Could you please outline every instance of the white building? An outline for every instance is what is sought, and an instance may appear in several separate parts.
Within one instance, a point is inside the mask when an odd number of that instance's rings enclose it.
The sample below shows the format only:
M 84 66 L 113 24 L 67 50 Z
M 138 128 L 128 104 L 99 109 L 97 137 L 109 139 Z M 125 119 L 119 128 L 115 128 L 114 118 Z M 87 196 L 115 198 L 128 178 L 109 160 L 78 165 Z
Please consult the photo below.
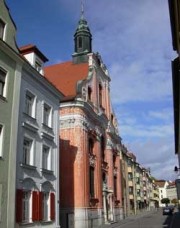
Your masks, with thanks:
M 159 180 L 155 182 L 156 184 L 159 188 L 159 206 L 161 207 L 165 206 L 165 205 L 161 203 L 161 201 L 163 198 L 167 198 L 167 193 L 166 189 L 169 183 L 168 182 L 168 181 L 163 180 Z
M 167 198 L 171 199 L 169 200 L 172 201 L 173 199 L 177 199 L 177 192 L 175 184 L 175 182 L 170 182 L 168 186 L 167 187 L 166 192 L 167 190 Z
M 43 77 L 42 66 L 47 59 L 37 48 L 36 46 L 28 45 L 20 49 L 21 54 L 29 61 L 25 60 L 22 70 L 22 76 L 20 96 L 19 123 L 17 155 L 17 173 L 16 186 L 17 190 L 16 197 L 16 227 L 41 227 L 45 226 L 46 228 L 59 227 L 59 144 L 59 107 L 60 99 L 63 95 L 50 83 Z

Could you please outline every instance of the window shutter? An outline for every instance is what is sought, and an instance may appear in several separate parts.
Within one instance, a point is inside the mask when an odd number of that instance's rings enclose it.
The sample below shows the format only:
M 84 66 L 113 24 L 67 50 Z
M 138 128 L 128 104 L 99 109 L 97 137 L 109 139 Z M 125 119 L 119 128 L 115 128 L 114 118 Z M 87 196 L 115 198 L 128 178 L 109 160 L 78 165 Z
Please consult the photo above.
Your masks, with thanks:
M 51 192 L 50 195 L 50 216 L 51 220 L 55 220 L 55 194 Z
M 16 222 L 18 223 L 22 222 L 22 208 L 23 210 L 22 206 L 23 192 L 23 190 L 21 189 L 17 189 L 16 194 Z
M 43 207 L 42 202 L 43 196 L 43 192 L 39 192 L 38 205 L 38 213 L 39 221 L 42 221 L 43 219 Z
M 38 221 L 38 192 L 37 191 L 33 191 L 32 196 L 32 220 L 34 221 Z

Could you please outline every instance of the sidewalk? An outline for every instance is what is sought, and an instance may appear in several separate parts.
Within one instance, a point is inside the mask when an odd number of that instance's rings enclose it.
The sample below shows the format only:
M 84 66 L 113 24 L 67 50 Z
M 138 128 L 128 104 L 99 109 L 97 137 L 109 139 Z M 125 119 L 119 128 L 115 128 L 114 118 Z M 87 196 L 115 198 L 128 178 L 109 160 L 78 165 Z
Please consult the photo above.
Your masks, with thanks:
M 137 215 L 133 215 L 126 218 L 117 222 L 110 224 L 106 224 L 99 227 L 102 228 L 117 228 L 121 226 L 122 225 L 134 220 L 136 218 L 140 218 L 146 215 L 151 215 L 149 214 L 158 213 L 154 210 L 150 211 L 145 211 Z M 180 212 L 174 212 L 173 216 L 172 221 L 169 228 L 180 228 Z
M 143 211 L 143 212 L 136 215 L 132 215 L 127 217 L 126 218 L 121 220 L 117 222 L 115 222 L 111 224 L 106 224 L 99 227 L 101 228 L 116 228 L 121 226 L 119 225 L 125 224 L 135 219 L 136 218 L 140 218 L 146 215 L 149 215 L 157 212 L 154 210 L 150 210 L 152 211 Z M 176 227 L 169 227 L 172 228 L 180 228 L 180 226 Z

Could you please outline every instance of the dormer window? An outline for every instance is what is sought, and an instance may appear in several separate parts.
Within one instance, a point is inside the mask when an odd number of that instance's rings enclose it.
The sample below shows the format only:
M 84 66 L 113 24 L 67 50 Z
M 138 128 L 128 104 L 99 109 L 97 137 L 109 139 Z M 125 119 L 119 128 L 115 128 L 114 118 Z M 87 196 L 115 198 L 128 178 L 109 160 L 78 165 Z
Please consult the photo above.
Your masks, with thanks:
M 3 23 L 5 22 L 0 19 L 0 38 L 3 39 L 4 37 L 5 29 L 5 25 L 7 24 Z
M 36 60 L 35 63 L 35 69 L 39 72 L 41 72 L 42 68 L 42 66 L 40 62 Z
M 20 52 L 27 60 L 39 73 L 43 75 L 43 67 L 44 63 L 48 61 L 48 60 L 40 50 L 34 45 L 29 44 L 29 45 L 24 46 L 20 48 Z

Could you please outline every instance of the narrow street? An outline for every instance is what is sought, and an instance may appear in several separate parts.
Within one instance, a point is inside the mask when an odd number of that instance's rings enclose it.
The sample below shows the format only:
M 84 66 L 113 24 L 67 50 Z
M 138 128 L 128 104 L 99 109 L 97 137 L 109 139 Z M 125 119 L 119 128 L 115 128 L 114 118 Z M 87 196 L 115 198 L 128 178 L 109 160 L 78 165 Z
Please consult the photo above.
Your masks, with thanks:
M 109 226 L 104 226 L 104 228 L 107 227 L 112 228 L 116 228 L 120 227 L 125 228 L 180 228 L 180 212 L 174 212 L 174 214 L 172 215 L 162 215 L 162 211 L 160 208 L 158 211 L 150 212 L 147 214 L 134 216 L 129 218 L 127 218 L 118 223 L 115 223 Z

